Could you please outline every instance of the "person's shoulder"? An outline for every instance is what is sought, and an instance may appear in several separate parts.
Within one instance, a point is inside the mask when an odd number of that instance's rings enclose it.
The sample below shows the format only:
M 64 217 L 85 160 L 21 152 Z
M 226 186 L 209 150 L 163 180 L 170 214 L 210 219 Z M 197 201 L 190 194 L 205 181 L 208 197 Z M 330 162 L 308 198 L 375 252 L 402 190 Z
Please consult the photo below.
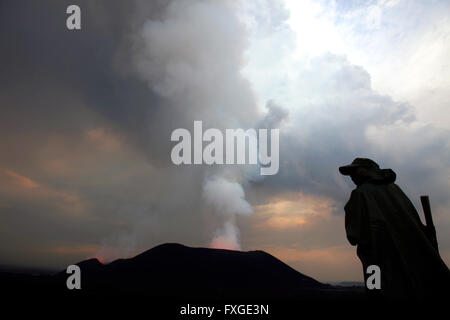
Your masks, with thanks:
M 352 193 L 355 192 L 355 194 L 363 194 L 369 190 L 372 189 L 373 185 L 369 183 L 363 183 L 355 188 L 352 192 Z
M 358 187 L 354 189 L 353 189 L 350 196 L 349 200 L 347 202 L 344 207 L 344 211 L 345 210 L 347 214 L 347 212 L 355 210 L 355 208 L 360 208 L 360 207 L 363 202 L 365 197 L 363 192 L 361 191 L 359 187 Z
M 359 186 L 352 190 L 349 201 L 358 199 L 363 197 L 365 192 L 365 189 L 361 187 L 363 186 Z
M 374 195 L 385 192 L 385 187 L 383 186 L 371 183 L 364 183 L 356 188 L 355 190 L 354 188 L 354 194 L 352 191 L 352 197 L 357 198 L 372 198 Z
M 388 184 L 369 182 L 371 181 L 364 183 L 361 185 L 357 187 L 358 191 L 362 193 L 366 192 L 370 192 L 374 190 L 379 190 L 392 188 L 394 185 L 398 188 L 394 183 L 386 183 Z

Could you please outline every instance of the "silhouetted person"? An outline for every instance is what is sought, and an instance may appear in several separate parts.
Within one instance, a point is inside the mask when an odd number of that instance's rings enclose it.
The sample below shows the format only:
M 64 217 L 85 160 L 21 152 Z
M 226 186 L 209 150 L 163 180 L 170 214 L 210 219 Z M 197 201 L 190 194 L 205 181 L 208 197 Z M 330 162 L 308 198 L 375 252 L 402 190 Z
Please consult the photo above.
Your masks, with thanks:
M 425 229 L 414 206 L 409 199 L 395 183 L 396 173 L 390 169 L 380 169 L 377 163 L 369 159 L 357 158 L 350 164 L 339 168 L 340 174 L 349 175 L 357 187 L 352 191 L 351 196 L 345 207 L 345 226 L 347 238 L 351 245 L 357 245 L 357 254 L 362 263 L 365 281 L 370 274 L 366 273 L 368 265 L 378 265 L 381 271 L 381 289 L 366 290 L 372 295 L 386 299 L 421 299 L 445 298 L 450 287 L 450 272 L 425 234 Z

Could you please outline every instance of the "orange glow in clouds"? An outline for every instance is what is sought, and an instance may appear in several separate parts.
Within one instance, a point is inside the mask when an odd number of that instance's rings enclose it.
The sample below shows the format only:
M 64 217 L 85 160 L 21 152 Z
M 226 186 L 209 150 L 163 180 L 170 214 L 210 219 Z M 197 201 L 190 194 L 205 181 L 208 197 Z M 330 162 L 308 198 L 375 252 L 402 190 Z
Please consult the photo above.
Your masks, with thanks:
M 256 228 L 263 229 L 272 229 L 279 230 L 290 229 L 304 226 L 312 223 L 315 219 L 328 217 L 332 212 L 335 207 L 331 199 L 299 193 L 294 194 L 287 194 L 283 196 L 272 199 L 269 203 L 256 206 L 254 208 L 259 221 Z
M 39 187 L 39 184 L 28 178 L 6 169 L 4 169 L 2 173 L 3 173 L 3 175 L 7 177 L 10 183 L 14 184 L 19 187 L 30 188 L 34 188 Z

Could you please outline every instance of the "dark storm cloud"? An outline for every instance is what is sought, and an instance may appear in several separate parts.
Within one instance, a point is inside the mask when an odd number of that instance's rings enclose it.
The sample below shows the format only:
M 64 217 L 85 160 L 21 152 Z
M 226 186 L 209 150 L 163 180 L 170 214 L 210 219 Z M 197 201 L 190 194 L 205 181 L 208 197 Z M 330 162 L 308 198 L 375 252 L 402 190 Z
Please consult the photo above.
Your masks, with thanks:
M 143 8 L 141 12 L 145 17 L 160 16 L 167 2 L 157 1 L 145 5 L 115 1 L 77 1 L 82 10 L 82 31 L 69 31 L 65 26 L 69 1 L 51 1 L 43 3 L 32 1 L 2 1 L 0 13 L 0 58 L 2 62 L 0 77 L 1 90 L 0 95 L 1 110 L 0 125 L 2 149 L 0 160 L 0 170 L 3 178 L 0 210 L 2 223 L 2 255 L 5 261 L 17 263 L 34 263 L 46 265 L 62 265 L 53 256 L 39 254 L 39 250 L 59 245 L 101 244 L 101 239 L 128 230 L 127 218 L 119 215 L 132 203 L 136 205 L 134 216 L 143 211 L 161 210 L 150 203 L 154 200 L 137 196 L 150 188 L 148 184 L 138 177 L 146 161 L 167 165 L 167 152 L 162 156 L 157 144 L 152 144 L 152 138 L 162 140 L 158 131 L 152 132 L 153 113 L 157 112 L 159 101 L 143 82 L 125 72 L 132 40 L 130 36 L 134 27 L 141 22 L 136 14 L 137 7 Z M 74 204 L 66 199 L 73 198 L 86 205 L 76 214 L 71 214 Z M 125 174 L 131 177 L 132 183 L 122 177 L 116 182 L 107 180 Z M 20 180 L 29 178 L 38 186 L 21 185 Z M 8 171 L 15 175 L 7 181 Z M 106 148 L 106 155 L 102 155 L 102 148 Z M 147 160 L 140 160 L 141 155 Z
M 4 178 L 1 185 L 0 206 L 2 225 L 2 243 L 16 242 L 21 249 L 14 252 L 3 246 L 3 254 L 10 262 L 59 266 L 93 254 L 96 246 L 110 259 L 166 241 L 175 241 L 204 246 L 213 235 L 217 223 L 205 213 L 201 204 L 201 191 L 205 176 L 204 167 L 175 168 L 170 161 L 170 133 L 177 127 L 190 127 L 195 119 L 203 120 L 208 127 L 247 127 L 256 122 L 256 112 L 249 84 L 239 73 L 245 43 L 244 30 L 229 7 L 221 3 L 194 2 L 138 1 L 132 3 L 104 1 L 81 1 L 82 30 L 68 31 L 65 25 L 67 1 L 42 2 L 2 2 L 0 58 L 3 62 L 0 80 L 3 89 L 0 95 L 1 109 L 2 152 L 0 160 L 0 173 Z M 116 252 L 110 252 L 109 247 L 117 247 Z M 175 90 L 168 95 L 166 90 Z M 14 228 L 17 232 L 5 231 Z M 26 255 L 27 250 L 35 254 Z
M 65 27 L 66 11 L 69 1 L 53 1 L 42 3 L 31 1 L 7 1 L 2 3 L 1 18 L 0 24 L 1 28 L 0 58 L 2 62 L 0 81 L 2 88 L 2 108 L 6 117 L 2 117 L 2 131 L 8 135 L 21 129 L 45 135 L 49 133 L 77 134 L 83 128 L 91 128 L 100 123 L 109 122 L 110 127 L 126 135 L 130 144 L 136 144 L 142 151 L 149 152 L 155 149 L 148 148 L 152 135 L 150 124 L 153 112 L 157 112 L 159 101 L 147 88 L 145 84 L 120 70 L 119 64 L 126 59 L 131 42 L 130 36 L 135 24 L 140 23 L 135 15 L 137 4 L 118 1 L 81 1 L 77 3 L 82 9 L 82 30 L 70 31 Z M 164 7 L 160 2 L 153 2 L 144 8 L 155 16 L 160 15 Z M 72 101 L 84 104 L 84 108 Z M 93 114 L 87 119 L 89 113 Z

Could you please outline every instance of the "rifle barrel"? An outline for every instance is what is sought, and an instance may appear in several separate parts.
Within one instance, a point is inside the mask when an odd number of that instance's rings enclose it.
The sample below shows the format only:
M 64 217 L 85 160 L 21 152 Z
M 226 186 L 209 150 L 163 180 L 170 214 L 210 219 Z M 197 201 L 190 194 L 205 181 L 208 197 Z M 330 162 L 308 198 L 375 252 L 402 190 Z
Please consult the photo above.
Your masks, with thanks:
M 430 228 L 434 227 L 434 225 L 432 217 L 430 204 L 429 197 L 428 195 L 421 195 L 420 198 L 425 216 L 426 226 Z
M 432 245 L 434 247 L 438 254 L 439 254 L 436 231 L 434 226 L 431 212 L 430 203 L 428 195 L 422 195 L 420 197 L 425 217 L 426 224 L 425 229 L 426 234 Z

